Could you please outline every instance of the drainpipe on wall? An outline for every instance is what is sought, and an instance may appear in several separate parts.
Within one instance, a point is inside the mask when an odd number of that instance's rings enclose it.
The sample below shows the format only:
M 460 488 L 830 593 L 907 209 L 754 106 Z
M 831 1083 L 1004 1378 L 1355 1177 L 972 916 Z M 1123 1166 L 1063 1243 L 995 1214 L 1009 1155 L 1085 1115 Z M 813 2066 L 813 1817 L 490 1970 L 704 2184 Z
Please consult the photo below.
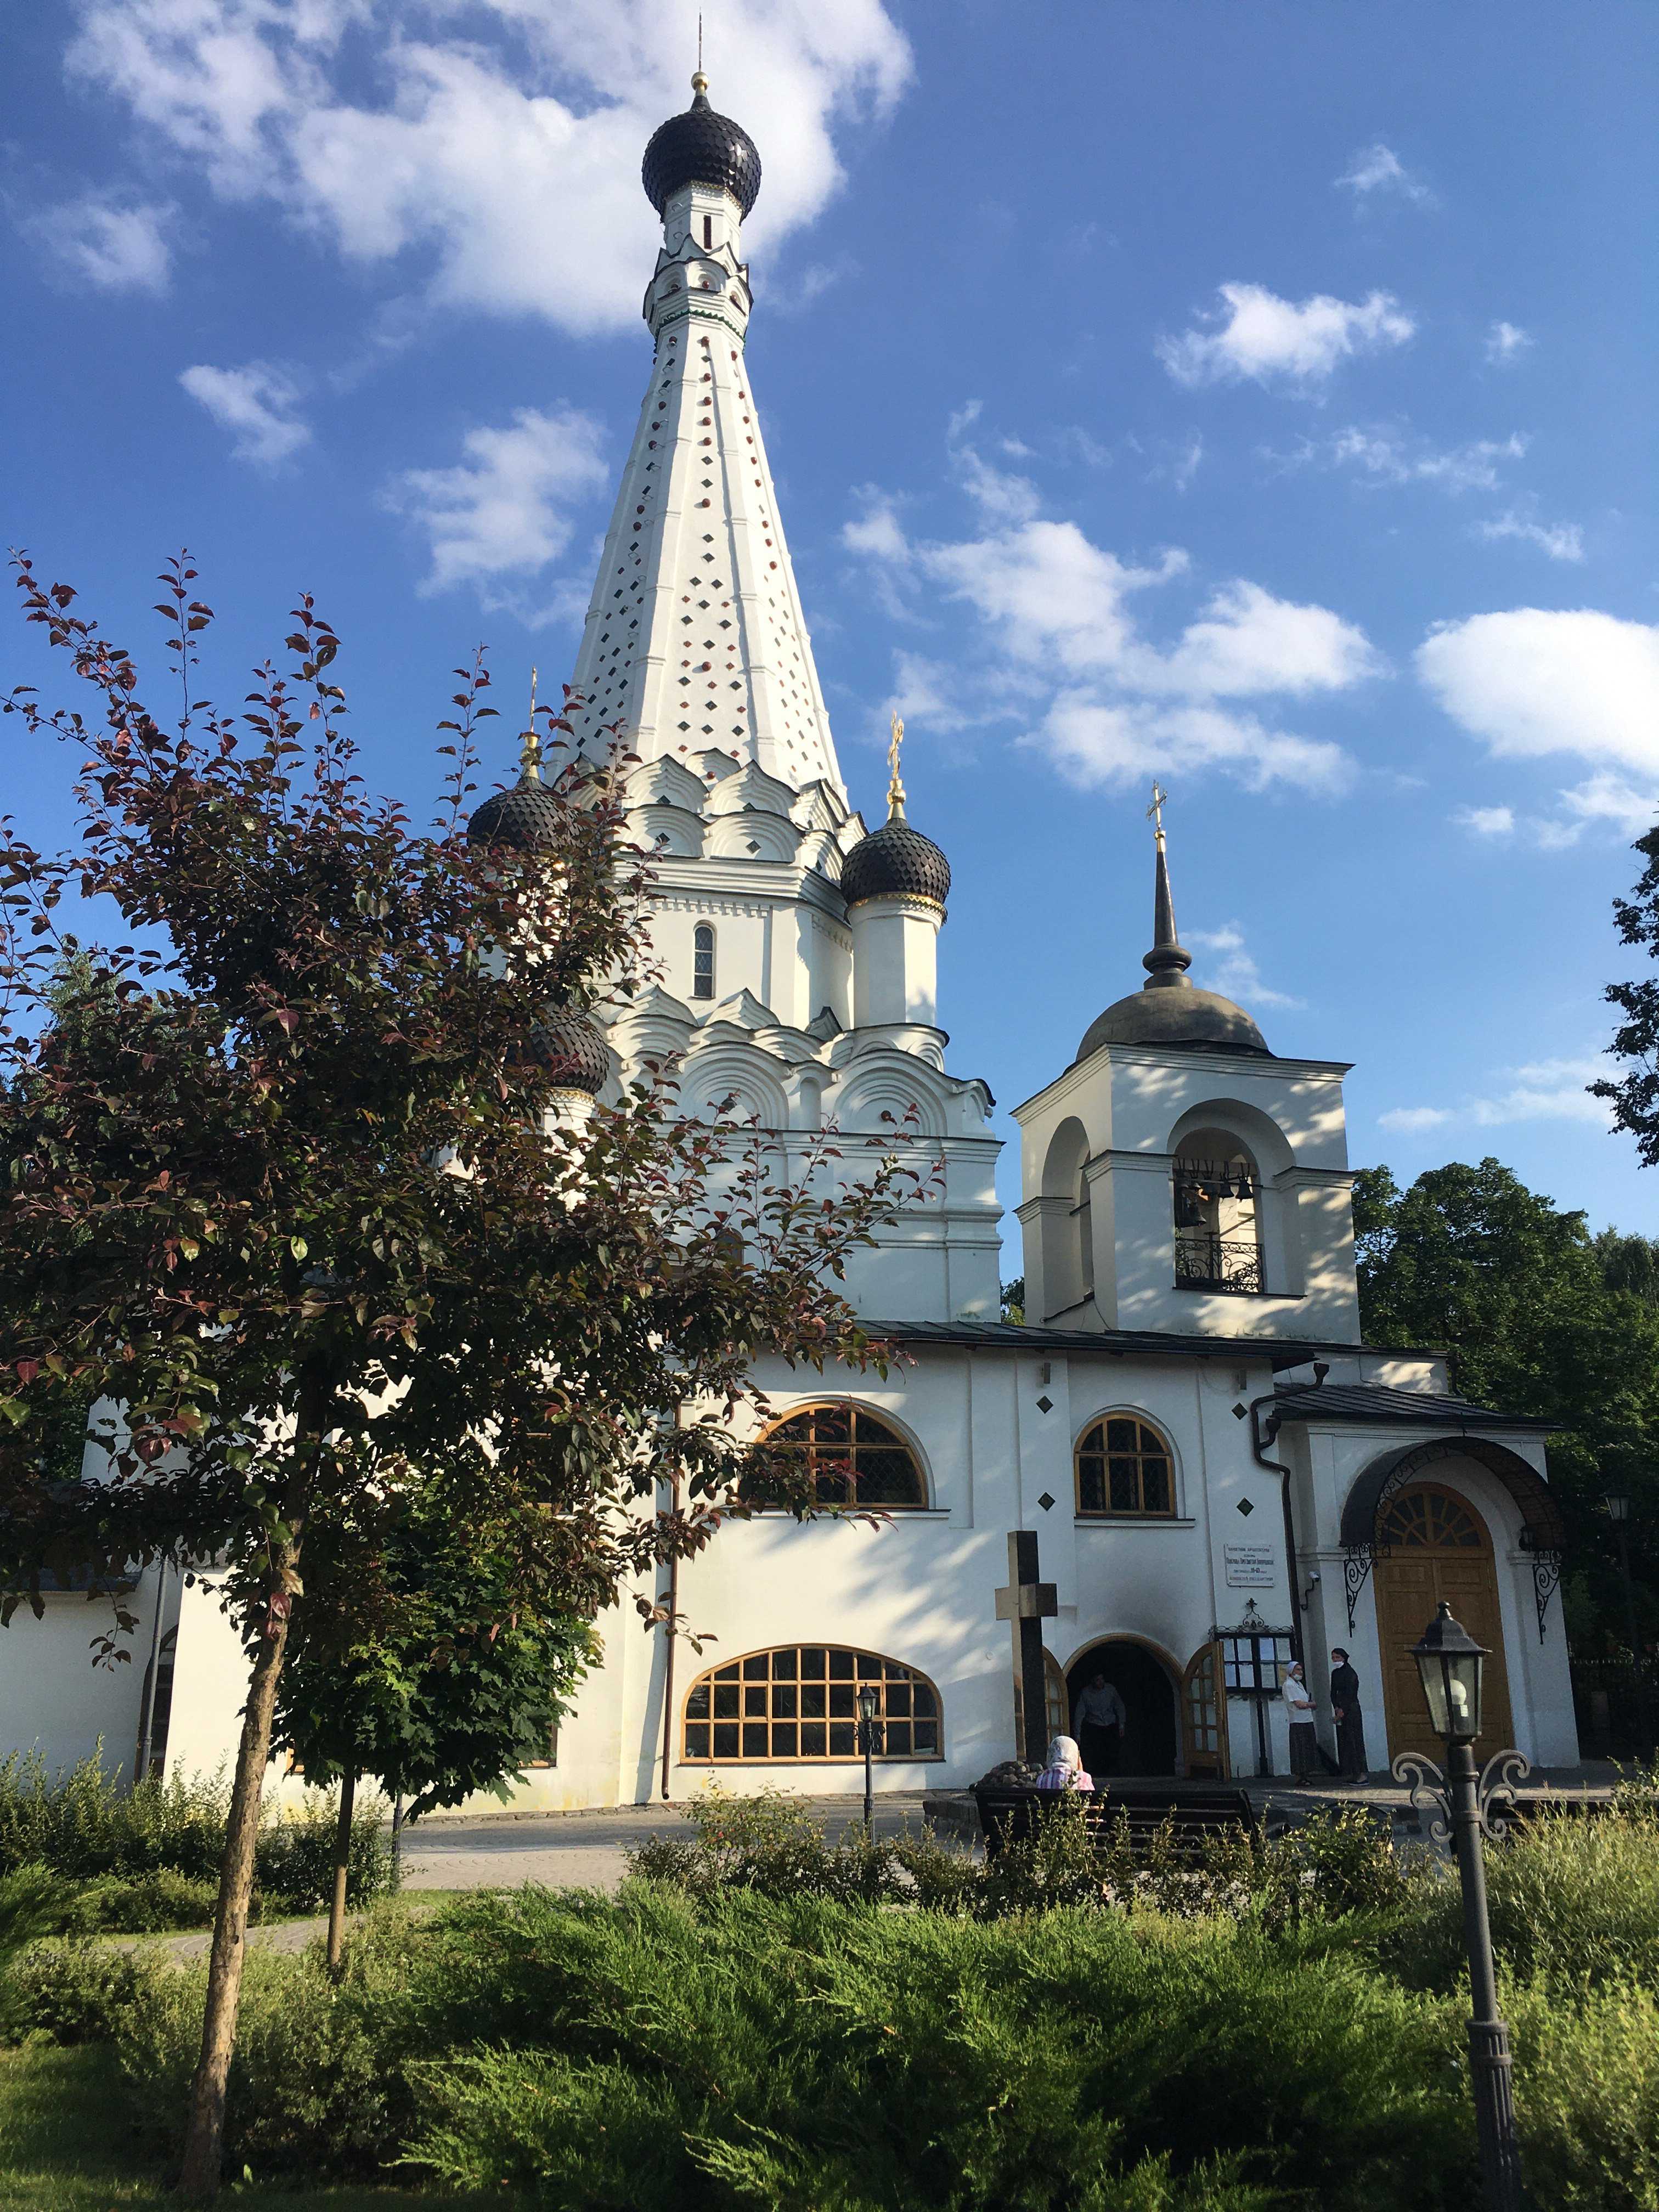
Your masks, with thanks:
M 132 1789 L 147 1778 L 152 1753 L 155 1710 L 159 1670 L 159 1653 L 162 1631 L 162 1621 L 171 1560 L 165 1556 L 158 1560 L 150 1658 L 143 1695 L 140 1731 L 132 1781 Z
M 671 1799 L 671 1770 L 674 1710 L 674 1668 L 676 1624 L 678 1611 L 679 1558 L 677 1548 L 670 1558 L 666 1621 L 665 1626 L 663 1722 L 660 1763 L 660 1798 L 665 1804 Z M 676 1464 L 671 1483 L 671 1510 L 677 1518 L 680 1504 L 679 1472 Z M 678 1431 L 682 1426 L 683 1407 L 677 1401 L 674 1409 L 674 1427 Z
M 1288 1586 L 1291 1601 L 1291 1632 L 1293 1660 L 1304 1662 L 1301 1613 L 1299 1565 L 1290 1492 L 1291 1471 L 1287 1465 L 1267 1456 L 1267 1448 L 1275 1442 L 1282 1420 L 1274 1392 L 1252 1401 L 1249 1409 L 1253 1455 L 1260 1465 L 1279 1476 Z M 1314 1362 L 1315 1388 L 1322 1386 L 1329 1368 L 1326 1362 Z M 1260 1415 L 1263 1407 L 1273 1408 L 1263 1423 Z

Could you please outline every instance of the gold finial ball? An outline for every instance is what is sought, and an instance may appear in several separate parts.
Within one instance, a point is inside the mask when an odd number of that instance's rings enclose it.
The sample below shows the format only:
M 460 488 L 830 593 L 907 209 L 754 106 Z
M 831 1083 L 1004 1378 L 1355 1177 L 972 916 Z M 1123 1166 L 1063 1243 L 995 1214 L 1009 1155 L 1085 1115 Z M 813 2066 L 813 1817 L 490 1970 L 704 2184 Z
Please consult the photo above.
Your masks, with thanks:
M 708 88 L 708 79 L 700 69 L 693 76 L 690 82 L 694 94 L 706 94 Z

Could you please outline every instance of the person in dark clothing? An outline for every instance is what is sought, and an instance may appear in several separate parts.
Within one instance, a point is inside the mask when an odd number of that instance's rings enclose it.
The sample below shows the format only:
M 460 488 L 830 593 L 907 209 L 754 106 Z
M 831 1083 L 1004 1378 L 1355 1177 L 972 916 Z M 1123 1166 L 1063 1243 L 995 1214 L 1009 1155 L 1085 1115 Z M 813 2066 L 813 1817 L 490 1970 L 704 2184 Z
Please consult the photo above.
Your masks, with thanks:
M 1342 1778 L 1364 1779 L 1367 1771 L 1362 1711 L 1360 1707 L 1358 1679 L 1346 1650 L 1336 1646 L 1331 1652 L 1333 1668 L 1329 1684 L 1334 1717 L 1336 1722 L 1338 1765 Z
M 1095 1778 L 1115 1775 L 1118 1771 L 1121 1749 L 1127 1723 L 1127 1711 L 1116 1686 L 1108 1681 L 1103 1671 L 1097 1671 L 1076 1700 L 1076 1720 L 1082 1758 Z

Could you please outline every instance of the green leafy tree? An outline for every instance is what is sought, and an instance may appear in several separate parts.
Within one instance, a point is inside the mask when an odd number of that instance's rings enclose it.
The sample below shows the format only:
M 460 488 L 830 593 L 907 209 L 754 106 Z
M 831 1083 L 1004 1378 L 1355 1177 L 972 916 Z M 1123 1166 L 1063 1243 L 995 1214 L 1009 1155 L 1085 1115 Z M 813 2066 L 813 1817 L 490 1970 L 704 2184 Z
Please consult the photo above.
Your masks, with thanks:
M 91 720 L 15 690 L 3 702 L 34 738 L 67 741 L 80 762 L 75 845 L 49 854 L 0 824 L 0 1150 L 10 1185 L 0 1222 L 0 1569 L 38 1610 L 41 1573 L 114 1581 L 133 1561 L 223 1559 L 252 1653 L 181 2187 L 197 2199 L 216 2192 L 263 1782 L 292 1624 L 352 1516 L 401 1504 L 425 1526 L 485 1529 L 511 1591 L 552 1618 L 589 1620 L 635 1577 L 708 1541 L 755 1457 L 754 1355 L 860 1361 L 868 1347 L 832 1280 L 893 1206 L 906 1171 L 890 1151 L 860 1180 L 839 1166 L 830 1135 L 791 1167 L 759 1133 L 680 1117 L 666 1080 L 642 1083 L 580 1130 L 556 1122 L 553 1097 L 570 1064 L 546 1024 L 643 981 L 647 866 L 629 847 L 612 774 L 585 763 L 548 787 L 544 834 L 529 853 L 470 847 L 464 810 L 488 674 L 465 670 L 445 730 L 453 771 L 441 820 L 423 832 L 362 782 L 334 671 L 339 641 L 306 598 L 237 716 L 198 696 L 198 644 L 212 618 L 183 559 L 162 578 L 176 714 L 147 705 L 134 659 L 20 560 L 23 610 L 91 689 Z M 102 1477 L 70 1485 L 43 1479 L 40 1443 L 68 1397 L 120 1407 Z M 118 918 L 121 942 L 76 945 L 63 931 L 71 893 Z M 53 1015 L 49 993 L 64 953 L 80 952 L 86 981 Z
M 1607 985 L 1603 996 L 1624 1016 L 1608 1051 L 1626 1066 L 1618 1079 L 1601 1079 L 1589 1086 L 1591 1093 L 1609 1102 L 1615 1125 L 1635 1137 L 1644 1164 L 1659 1164 L 1659 978 L 1650 975 L 1632 981 Z M 1658 824 L 1633 845 L 1646 864 L 1630 899 L 1614 899 L 1613 910 L 1618 933 L 1624 943 L 1643 948 L 1652 957 L 1659 957 L 1659 828 Z
M 373 1778 L 387 1795 L 408 1798 L 407 1818 L 490 1790 L 503 1796 L 531 1763 L 544 1759 L 583 1672 L 598 1655 L 591 1624 L 565 1606 L 544 1612 L 548 1595 L 516 1575 L 510 1530 L 473 1521 L 463 1528 L 422 1500 L 373 1495 L 325 1503 L 312 1516 L 304 1603 L 294 1611 L 273 1717 L 273 1746 L 289 1752 L 310 1784 L 340 1785 L 328 1944 L 331 1964 L 339 1964 L 355 1795 L 360 1779 Z
M 1635 1264 L 1628 1252 L 1589 1235 L 1582 1212 L 1560 1211 L 1491 1157 L 1474 1165 L 1455 1163 L 1426 1173 L 1402 1193 L 1385 1167 L 1364 1170 L 1357 1176 L 1354 1201 L 1362 1330 L 1368 1343 L 1445 1352 L 1453 1389 L 1489 1407 L 1538 1415 L 1556 1425 L 1549 1447 L 1550 1476 L 1567 1515 L 1578 1580 L 1574 1600 L 1577 1623 L 1605 1626 L 1621 1620 L 1614 1540 L 1600 1500 L 1616 1486 L 1633 1498 L 1634 1563 L 1646 1584 L 1654 1574 L 1653 1531 L 1659 1528 L 1659 1304 L 1623 1282 Z M 1644 1591 L 1644 1614 L 1659 1619 L 1650 1592 Z

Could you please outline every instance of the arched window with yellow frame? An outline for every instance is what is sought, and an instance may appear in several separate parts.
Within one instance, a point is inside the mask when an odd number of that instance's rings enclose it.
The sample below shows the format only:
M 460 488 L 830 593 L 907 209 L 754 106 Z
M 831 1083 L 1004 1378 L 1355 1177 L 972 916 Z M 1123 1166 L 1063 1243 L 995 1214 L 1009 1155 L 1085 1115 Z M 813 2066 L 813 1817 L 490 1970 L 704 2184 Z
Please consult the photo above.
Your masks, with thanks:
M 1075 1458 L 1076 1508 L 1079 1518 L 1172 1517 L 1175 1512 L 1174 1457 L 1167 1439 L 1151 1423 L 1130 1413 L 1109 1413 L 1089 1426 L 1078 1443 Z
M 850 1762 L 860 1757 L 858 1698 L 866 1690 L 876 1693 L 872 1755 L 878 1760 L 932 1760 L 942 1757 L 942 1711 L 938 1690 L 919 1670 L 883 1655 L 824 1644 L 766 1650 L 723 1662 L 696 1678 L 686 1692 L 682 1724 L 682 1759 L 684 1764 Z
M 805 1475 L 805 1494 L 819 1506 L 903 1510 L 924 1508 L 927 1503 L 926 1480 L 915 1451 L 890 1422 L 861 1404 L 836 1401 L 794 1409 L 765 1432 L 761 1442 L 786 1455 Z M 745 1486 L 751 1502 L 765 1503 L 762 1485 Z

